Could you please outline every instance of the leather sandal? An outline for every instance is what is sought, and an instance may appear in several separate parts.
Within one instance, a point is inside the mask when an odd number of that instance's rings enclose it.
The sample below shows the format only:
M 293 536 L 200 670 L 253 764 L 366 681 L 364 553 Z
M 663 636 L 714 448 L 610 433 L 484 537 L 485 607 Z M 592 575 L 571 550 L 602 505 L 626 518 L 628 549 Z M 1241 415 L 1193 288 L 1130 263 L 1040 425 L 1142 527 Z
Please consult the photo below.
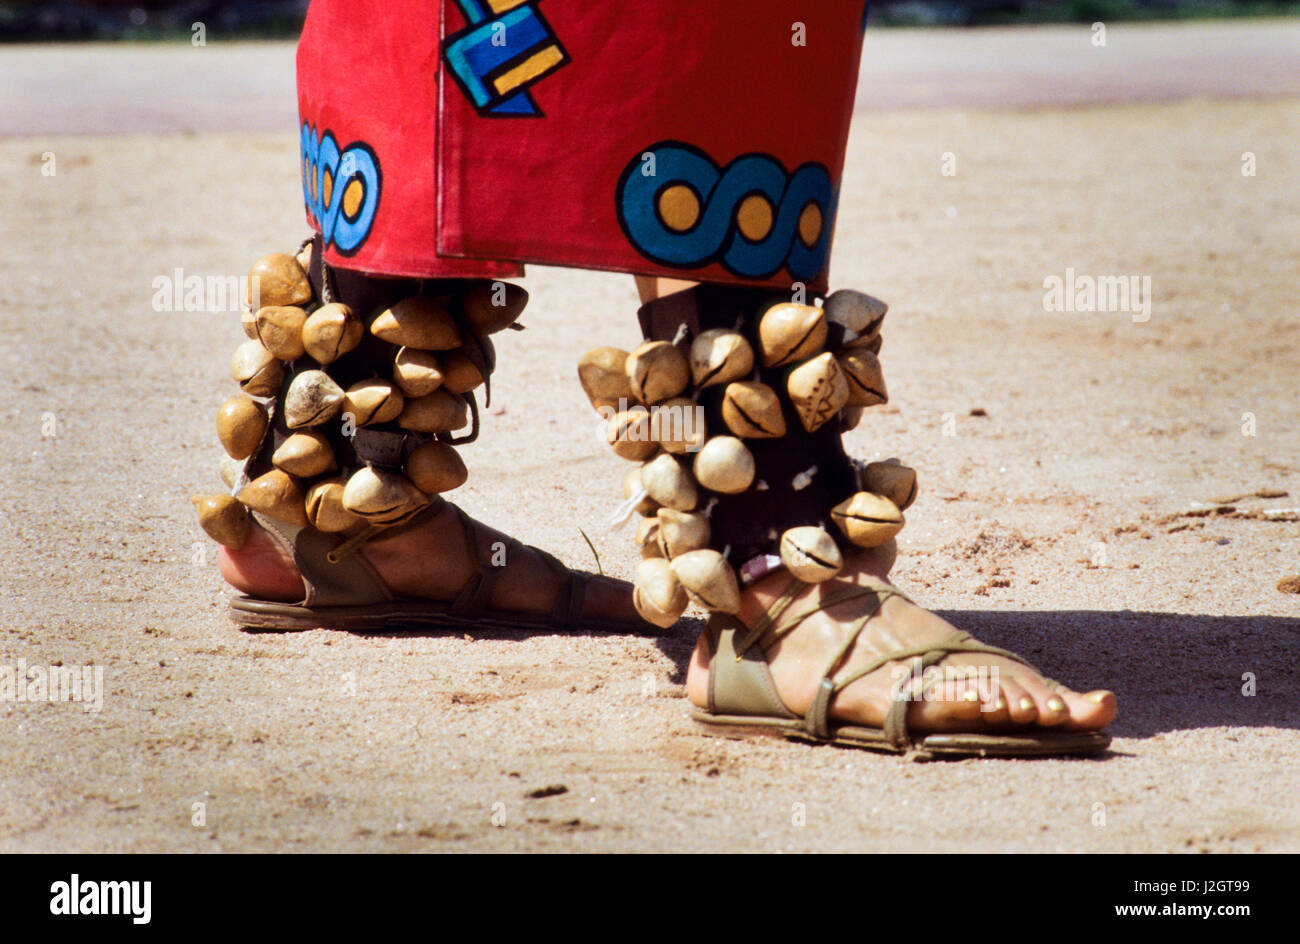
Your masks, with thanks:
M 419 515 L 393 528 L 375 528 L 348 539 L 253 512 L 253 517 L 278 543 L 291 552 L 304 581 L 305 597 L 297 604 L 239 596 L 230 602 L 230 617 L 236 624 L 251 628 L 278 630 L 337 629 L 356 632 L 378 632 L 406 627 L 464 628 L 468 626 L 560 632 L 654 632 L 652 625 L 582 617 L 587 585 L 593 574 L 571 570 L 547 552 L 511 538 L 507 539 L 506 557 L 526 548 L 536 554 L 564 580 L 556 605 L 547 613 L 494 610 L 487 605 L 493 587 L 507 568 L 483 559 L 476 522 L 454 504 L 438 498 Z M 468 544 L 476 550 L 478 570 L 451 602 L 394 596 L 373 566 L 357 551 L 368 540 L 419 525 L 450 507 L 463 526 Z
M 714 613 L 704 630 L 709 653 L 708 709 L 694 709 L 691 716 L 701 724 L 739 733 L 777 734 L 792 740 L 912 755 L 917 760 L 945 757 L 1001 757 L 1094 754 L 1106 750 L 1112 739 L 1106 732 L 1048 732 L 1005 734 L 963 733 L 914 734 L 907 729 L 908 687 L 917 674 L 941 662 L 948 654 L 963 652 L 989 653 L 1014 660 L 1033 670 L 1029 663 L 1011 652 L 975 641 L 967 633 L 957 632 L 944 640 L 890 652 L 839 678 L 834 674 L 868 623 L 891 595 L 910 599 L 894 587 L 884 584 L 853 587 L 830 596 L 806 611 L 781 619 L 797 595 L 811 585 L 795 579 L 752 628 L 731 614 Z M 859 617 L 823 672 L 817 695 L 804 716 L 794 713 L 778 696 L 764 652 L 813 614 L 836 604 L 867 597 L 874 598 L 867 611 Z M 893 661 L 908 663 L 911 670 L 894 685 L 890 707 L 881 728 L 837 722 L 828 718 L 832 699 L 849 685 Z M 923 697 L 929 683 L 912 693 L 912 697 Z

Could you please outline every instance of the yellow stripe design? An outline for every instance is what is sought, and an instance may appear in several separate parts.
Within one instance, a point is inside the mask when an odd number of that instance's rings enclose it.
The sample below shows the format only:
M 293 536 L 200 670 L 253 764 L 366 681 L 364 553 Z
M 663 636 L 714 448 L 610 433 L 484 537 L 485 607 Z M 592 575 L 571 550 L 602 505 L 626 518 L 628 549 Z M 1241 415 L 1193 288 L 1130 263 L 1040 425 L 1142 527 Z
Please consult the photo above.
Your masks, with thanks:
M 563 54 L 558 46 L 551 46 L 536 53 L 525 61 L 494 79 L 493 83 L 498 95 L 504 95 L 531 80 L 535 79 L 561 64 L 563 60 Z

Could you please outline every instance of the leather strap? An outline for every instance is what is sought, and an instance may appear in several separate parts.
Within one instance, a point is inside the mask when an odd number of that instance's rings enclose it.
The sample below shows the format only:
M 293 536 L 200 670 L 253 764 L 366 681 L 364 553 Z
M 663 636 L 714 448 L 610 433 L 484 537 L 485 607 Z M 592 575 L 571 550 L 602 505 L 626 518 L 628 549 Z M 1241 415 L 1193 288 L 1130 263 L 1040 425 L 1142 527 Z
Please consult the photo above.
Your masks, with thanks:
M 304 582 L 304 599 L 300 602 L 306 606 L 349 606 L 388 602 L 394 599 L 378 573 L 363 556 L 354 554 L 332 563 L 329 558 L 330 553 L 346 542 L 335 535 L 281 521 L 253 511 L 254 519 L 283 547 L 292 554 Z

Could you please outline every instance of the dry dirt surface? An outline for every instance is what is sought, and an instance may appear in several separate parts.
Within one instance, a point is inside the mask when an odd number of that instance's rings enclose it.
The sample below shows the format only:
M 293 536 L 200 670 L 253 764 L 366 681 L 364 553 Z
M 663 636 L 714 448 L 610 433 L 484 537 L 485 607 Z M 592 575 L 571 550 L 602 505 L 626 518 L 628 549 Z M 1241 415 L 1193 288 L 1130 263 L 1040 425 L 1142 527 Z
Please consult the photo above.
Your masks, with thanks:
M 102 666 L 103 705 L 0 701 L 0 851 L 1299 851 L 1300 596 L 1277 590 L 1279 579 L 1300 572 L 1300 330 L 1294 305 L 1299 248 L 1300 101 L 1279 97 L 1019 111 L 938 109 L 860 114 L 851 144 L 831 276 L 889 300 L 883 355 L 892 399 L 849 436 L 862 458 L 898 455 L 920 469 L 921 492 L 902 534 L 897 580 L 925 604 L 1081 689 L 1112 687 L 1122 704 L 1112 752 L 1101 759 L 932 763 L 769 740 L 711 738 L 691 725 L 683 697 L 684 667 L 699 624 L 692 619 L 657 638 L 478 632 L 448 635 L 250 634 L 226 622 L 226 592 L 186 498 L 218 487 L 213 412 L 231 390 L 226 360 L 240 337 L 238 314 L 155 310 L 153 279 L 175 273 L 228 276 L 303 236 L 293 133 L 21 137 L 0 140 L 3 260 L 0 457 L 0 666 Z M 631 575 L 631 535 L 605 528 L 626 466 L 603 447 L 573 368 L 587 346 L 636 343 L 635 297 L 629 277 L 530 269 L 528 331 L 501 338 L 493 403 L 458 500 L 471 512 L 582 567 L 593 563 L 579 529 L 592 536 L 607 571 Z M 1075 275 L 1150 277 L 1150 311 L 1045 311 L 1044 280 Z

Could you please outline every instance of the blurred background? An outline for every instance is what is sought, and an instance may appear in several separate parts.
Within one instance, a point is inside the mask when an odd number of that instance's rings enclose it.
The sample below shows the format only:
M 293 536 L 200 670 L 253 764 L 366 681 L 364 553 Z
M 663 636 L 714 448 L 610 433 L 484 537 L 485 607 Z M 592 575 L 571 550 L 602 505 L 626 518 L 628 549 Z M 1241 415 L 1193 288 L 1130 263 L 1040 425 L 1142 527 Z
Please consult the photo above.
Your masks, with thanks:
M 0 0 L 0 41 L 130 40 L 188 38 L 191 24 L 199 21 L 228 37 L 257 38 L 283 38 L 296 36 L 309 0 L 232 0 L 228 2 L 153 0 L 43 0 L 39 2 Z M 1295 15 L 1300 12 L 1298 0 L 874 0 L 868 22 L 877 26 L 969 26 L 1073 22 L 1161 20 Z

